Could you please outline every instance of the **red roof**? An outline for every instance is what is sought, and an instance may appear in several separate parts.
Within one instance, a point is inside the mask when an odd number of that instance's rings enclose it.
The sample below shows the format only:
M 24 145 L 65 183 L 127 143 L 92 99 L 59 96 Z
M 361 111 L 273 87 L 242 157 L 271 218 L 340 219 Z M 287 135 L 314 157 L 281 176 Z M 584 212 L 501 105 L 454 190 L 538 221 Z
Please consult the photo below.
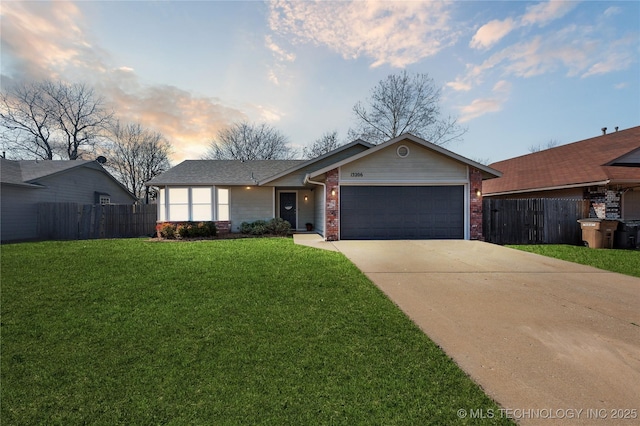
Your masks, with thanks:
M 588 186 L 598 183 L 640 183 L 640 164 L 637 153 L 632 154 L 635 167 L 607 165 L 622 157 L 640 149 L 640 126 L 588 139 L 491 164 L 490 167 L 503 172 L 502 177 L 483 181 L 483 191 L 485 195 L 492 195 L 571 187 Z

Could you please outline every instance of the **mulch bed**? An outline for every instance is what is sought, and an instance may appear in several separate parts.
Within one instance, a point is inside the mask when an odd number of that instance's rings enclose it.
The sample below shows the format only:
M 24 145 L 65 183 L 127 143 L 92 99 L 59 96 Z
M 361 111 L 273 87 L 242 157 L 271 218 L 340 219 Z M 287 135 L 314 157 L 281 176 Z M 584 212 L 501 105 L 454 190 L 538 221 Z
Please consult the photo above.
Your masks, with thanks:
M 274 235 L 256 235 L 236 233 L 227 233 L 223 234 L 220 234 L 214 237 L 186 238 L 182 238 L 170 239 L 154 237 L 149 238 L 149 242 L 186 242 L 216 240 L 236 239 L 259 238 L 285 238 L 284 236 Z M 292 234 L 290 234 L 285 237 L 288 238 L 292 236 Z

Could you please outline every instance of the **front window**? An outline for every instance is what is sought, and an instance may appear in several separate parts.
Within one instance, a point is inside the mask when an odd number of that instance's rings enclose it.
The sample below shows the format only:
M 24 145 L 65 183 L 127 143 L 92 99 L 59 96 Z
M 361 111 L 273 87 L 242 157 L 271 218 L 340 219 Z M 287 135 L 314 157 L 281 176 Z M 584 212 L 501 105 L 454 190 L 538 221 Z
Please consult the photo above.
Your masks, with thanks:
M 166 192 L 165 188 L 160 188 L 158 194 L 158 202 L 159 220 L 161 221 L 165 221 L 166 219 L 166 196 L 165 192 Z
M 192 221 L 212 221 L 212 191 L 210 187 L 203 188 L 195 187 L 191 188 L 192 206 Z
M 229 221 L 229 189 L 223 188 L 218 188 L 216 192 L 217 203 L 214 205 L 214 191 L 215 187 L 170 187 L 159 189 L 158 194 L 159 220 L 175 222 L 224 220 Z M 217 212 L 217 218 L 213 214 Z
M 218 188 L 217 193 L 217 205 L 218 211 L 217 220 L 222 221 L 229 221 L 229 190 L 222 188 Z
M 174 221 L 189 221 L 189 188 L 169 188 L 169 220 Z

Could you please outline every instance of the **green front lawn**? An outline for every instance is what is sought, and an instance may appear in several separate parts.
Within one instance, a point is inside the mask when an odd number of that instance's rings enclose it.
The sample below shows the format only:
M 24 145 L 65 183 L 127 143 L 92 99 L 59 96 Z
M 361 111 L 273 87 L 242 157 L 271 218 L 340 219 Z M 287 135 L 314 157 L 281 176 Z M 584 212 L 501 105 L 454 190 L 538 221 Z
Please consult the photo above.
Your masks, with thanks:
M 511 245 L 510 247 L 547 256 L 595 267 L 601 269 L 633 276 L 640 277 L 640 250 L 602 249 L 594 249 L 580 246 L 560 245 Z
M 276 424 L 493 424 L 510 422 L 498 415 L 498 408 L 484 393 L 343 255 L 294 245 L 291 239 L 218 240 L 199 242 L 155 242 L 135 239 L 14 244 L 1 246 L 1 333 L 1 424 L 61 424 Z M 495 414 L 492 419 L 458 418 L 459 409 Z

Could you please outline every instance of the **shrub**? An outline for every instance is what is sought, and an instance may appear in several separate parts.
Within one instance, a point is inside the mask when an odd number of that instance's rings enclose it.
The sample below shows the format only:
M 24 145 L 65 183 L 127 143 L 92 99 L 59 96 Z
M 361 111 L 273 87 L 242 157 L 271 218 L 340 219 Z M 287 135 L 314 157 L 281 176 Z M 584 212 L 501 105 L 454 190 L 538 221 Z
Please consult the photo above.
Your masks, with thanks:
M 201 222 L 197 225 L 204 237 L 205 236 L 216 236 L 217 234 L 217 227 L 215 223 L 216 222 L 209 221 L 207 222 Z
M 194 238 L 211 237 L 217 235 L 217 228 L 214 222 L 209 221 L 207 222 L 164 223 L 156 225 L 156 230 L 158 231 L 159 237 L 168 239 L 183 238 Z
M 251 223 L 247 222 L 242 222 L 240 226 L 240 233 L 245 234 L 250 234 L 252 229 L 252 227 Z
M 240 232 L 244 234 L 248 234 L 260 236 L 266 234 L 282 236 L 286 235 L 291 231 L 291 227 L 290 223 L 280 218 L 274 218 L 269 221 L 259 220 L 249 223 L 244 221 L 240 226 Z
M 289 234 L 291 230 L 291 224 L 287 221 L 281 218 L 275 218 L 271 219 L 267 225 L 268 232 L 271 234 L 281 236 L 285 236 Z
M 176 228 L 175 224 L 169 223 L 161 223 L 156 226 L 156 230 L 158 231 L 159 237 L 169 239 L 175 239 L 176 237 Z
M 263 235 L 267 233 L 268 231 L 267 226 L 267 222 L 263 220 L 257 220 L 252 223 L 251 228 L 251 234 L 254 235 Z
M 190 225 L 186 223 L 181 223 L 176 226 L 176 231 L 179 237 L 182 238 L 189 238 L 190 236 Z

